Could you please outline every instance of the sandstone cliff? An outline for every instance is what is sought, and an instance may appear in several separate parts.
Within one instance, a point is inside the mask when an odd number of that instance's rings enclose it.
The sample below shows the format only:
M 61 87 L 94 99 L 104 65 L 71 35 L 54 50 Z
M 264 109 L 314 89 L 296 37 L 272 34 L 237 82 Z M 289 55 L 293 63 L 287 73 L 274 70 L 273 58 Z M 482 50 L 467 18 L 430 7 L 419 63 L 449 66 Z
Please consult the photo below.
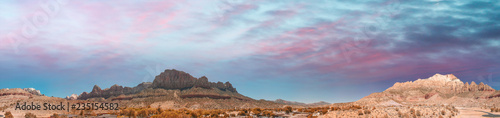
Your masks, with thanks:
M 370 104 L 379 105 L 388 104 L 392 105 L 399 104 L 413 104 L 417 103 L 428 104 L 453 104 L 459 106 L 479 106 L 485 103 L 490 103 L 494 104 L 500 101 L 499 94 L 500 96 L 500 91 L 497 91 L 489 86 L 483 83 L 477 84 L 475 82 L 467 83 L 469 82 L 464 83 L 459 79 L 452 74 L 444 75 L 436 74 L 430 78 L 424 79 L 419 79 L 415 81 L 410 81 L 402 83 L 396 83 L 391 87 L 384 91 L 379 93 L 373 93 L 363 98 L 356 102 L 360 104 Z
M 84 92 L 77 98 L 83 100 L 91 98 L 107 98 L 114 97 L 122 95 L 136 94 L 144 90 L 149 89 L 155 89 L 178 90 L 184 90 L 194 88 L 214 89 L 218 89 L 224 91 L 232 92 L 237 93 L 236 89 L 232 85 L 232 84 L 228 82 L 224 83 L 220 82 L 214 83 L 216 82 L 209 82 L 207 77 L 204 76 L 199 78 L 196 78 L 185 72 L 173 69 L 171 70 L 168 69 L 163 72 L 157 76 L 155 78 L 153 82 L 145 82 L 140 84 L 135 87 L 125 87 L 117 85 L 114 85 L 109 88 L 103 90 L 99 86 L 95 85 L 90 93 Z
M 215 83 L 213 82 L 209 82 L 207 77 L 203 76 L 204 77 L 196 78 L 194 77 L 189 74 L 182 71 L 178 71 L 174 69 L 170 70 L 166 70 L 159 75 L 155 77 L 155 78 L 153 82 L 153 88 L 174 89 L 188 89 L 193 87 L 212 88 L 216 88 L 222 90 L 227 90 L 233 92 L 237 92 L 235 88 L 233 88 L 231 84 L 228 82 L 224 83 L 220 82 Z

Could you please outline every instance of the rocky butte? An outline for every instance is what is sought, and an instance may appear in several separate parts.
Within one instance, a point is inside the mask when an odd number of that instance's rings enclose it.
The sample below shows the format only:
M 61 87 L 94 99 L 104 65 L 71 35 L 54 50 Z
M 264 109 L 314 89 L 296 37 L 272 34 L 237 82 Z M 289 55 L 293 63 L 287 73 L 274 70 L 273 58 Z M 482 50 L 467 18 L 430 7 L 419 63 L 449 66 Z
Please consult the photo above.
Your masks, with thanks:
M 140 84 L 135 87 L 125 87 L 117 85 L 114 85 L 109 88 L 103 90 L 99 86 L 95 85 L 90 93 L 84 92 L 77 99 L 84 99 L 100 97 L 104 98 L 108 98 L 112 96 L 126 95 L 131 94 L 135 94 L 140 92 L 146 89 L 155 89 L 178 90 L 185 90 L 198 87 L 208 89 L 218 89 L 224 91 L 228 91 L 237 93 L 236 89 L 232 85 L 232 84 L 228 82 L 224 83 L 220 82 L 214 83 L 216 82 L 209 82 L 207 77 L 204 76 L 199 78 L 196 78 L 185 72 L 173 69 L 171 70 L 166 70 L 160 74 L 156 76 L 153 82 L 144 82 Z
M 114 85 L 109 88 L 103 89 L 96 85 L 95 85 L 90 93 L 84 92 L 77 97 L 78 100 L 89 100 L 101 102 L 118 102 L 131 107 L 144 107 L 149 105 L 157 107 L 160 106 L 166 108 L 201 108 L 210 109 L 214 108 L 216 109 L 251 108 L 255 107 L 270 108 L 282 107 L 283 105 L 271 101 L 257 100 L 239 94 L 230 82 L 209 82 L 207 77 L 203 76 L 199 78 L 196 78 L 185 72 L 172 69 L 168 69 L 156 76 L 153 82 L 144 82 L 134 87 L 125 87 L 117 85 Z
M 391 87 L 384 91 L 379 93 L 373 93 L 355 102 L 361 104 L 390 105 L 407 104 L 446 104 L 458 106 L 478 106 L 491 105 L 500 103 L 500 92 L 483 83 L 476 84 L 475 82 L 468 83 L 468 82 L 465 83 L 452 74 L 443 75 L 439 74 L 435 74 L 435 75 L 426 79 L 418 79 L 414 81 L 410 81 L 402 83 L 396 83 Z

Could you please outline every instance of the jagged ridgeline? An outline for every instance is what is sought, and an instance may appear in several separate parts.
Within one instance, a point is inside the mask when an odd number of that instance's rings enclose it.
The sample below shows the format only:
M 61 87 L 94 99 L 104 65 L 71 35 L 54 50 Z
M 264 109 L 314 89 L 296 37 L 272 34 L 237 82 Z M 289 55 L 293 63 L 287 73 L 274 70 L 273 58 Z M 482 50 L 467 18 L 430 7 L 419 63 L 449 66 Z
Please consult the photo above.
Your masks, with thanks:
M 435 74 L 435 75 L 426 79 L 419 79 L 414 81 L 410 81 L 401 83 L 396 83 L 391 87 L 384 91 L 379 93 L 373 93 L 357 101 L 357 103 L 365 105 L 367 104 L 384 105 L 416 104 L 445 104 L 457 106 L 476 107 L 487 105 L 500 104 L 500 92 L 487 85 L 483 83 L 476 84 L 475 82 L 467 83 L 469 82 L 463 82 L 452 74 L 443 75 L 439 74 Z
M 125 87 L 117 85 L 114 85 L 107 89 L 102 90 L 99 86 L 95 85 L 90 93 L 84 92 L 77 98 L 83 100 L 91 98 L 103 98 L 107 99 L 113 96 L 125 95 L 136 94 L 144 90 L 149 89 L 154 89 L 177 90 L 186 90 L 194 88 L 211 89 L 219 89 L 220 91 L 224 91 L 228 92 L 237 93 L 236 89 L 232 85 L 231 83 L 227 82 L 224 83 L 220 82 L 209 82 L 207 77 L 204 76 L 199 78 L 196 78 L 185 72 L 172 69 L 168 69 L 156 76 L 153 82 L 145 82 L 140 84 L 135 87 Z

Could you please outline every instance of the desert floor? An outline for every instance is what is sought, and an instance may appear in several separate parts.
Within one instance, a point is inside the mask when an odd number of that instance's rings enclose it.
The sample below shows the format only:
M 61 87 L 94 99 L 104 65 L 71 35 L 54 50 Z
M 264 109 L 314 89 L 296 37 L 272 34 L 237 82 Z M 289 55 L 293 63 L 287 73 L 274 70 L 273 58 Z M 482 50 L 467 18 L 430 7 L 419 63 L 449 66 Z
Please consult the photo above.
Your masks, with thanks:
M 471 108 L 457 107 L 457 108 L 460 112 L 460 113 L 457 118 L 500 118 L 500 113 L 491 113 L 489 109 Z

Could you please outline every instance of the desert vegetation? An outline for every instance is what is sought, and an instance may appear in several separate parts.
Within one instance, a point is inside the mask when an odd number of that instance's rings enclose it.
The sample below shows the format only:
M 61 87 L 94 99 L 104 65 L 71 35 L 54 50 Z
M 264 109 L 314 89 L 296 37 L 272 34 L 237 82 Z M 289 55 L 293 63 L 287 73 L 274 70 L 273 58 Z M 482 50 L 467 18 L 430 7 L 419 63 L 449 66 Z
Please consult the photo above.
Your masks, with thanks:
M 26 113 L 25 116 L 25 118 L 37 118 L 36 115 L 35 115 L 32 113 Z
M 163 118 L 168 117 L 189 118 L 195 118 L 218 117 L 237 117 L 241 116 L 248 117 L 285 117 L 290 116 L 301 115 L 305 117 L 316 117 L 325 114 L 332 108 L 328 107 L 304 108 L 294 108 L 290 106 L 287 106 L 282 108 L 254 108 L 232 109 L 184 109 L 186 108 L 178 109 L 166 109 L 146 107 L 138 108 L 122 108 L 119 112 L 115 113 L 111 113 L 119 116 L 128 117 L 142 117 Z
M 5 118 L 14 118 L 11 112 L 10 111 L 6 111 L 8 112 L 5 112 Z
M 500 112 L 500 108 L 491 108 L 491 112 Z
M 331 107 L 330 112 L 325 116 L 330 117 L 368 117 L 397 118 L 406 118 L 427 117 L 455 117 L 459 113 L 457 109 L 453 106 L 435 105 L 419 105 L 397 106 L 366 106 L 349 105 L 345 106 L 341 106 Z
M 135 108 L 130 107 L 126 108 L 122 108 L 118 111 L 114 111 L 103 113 L 104 112 L 86 111 L 79 111 L 69 114 L 73 114 L 85 117 L 99 116 L 105 114 L 115 115 L 119 117 L 144 118 L 148 117 L 153 118 L 163 118 L 167 117 L 186 118 L 211 118 L 218 117 L 222 118 L 235 117 L 247 117 L 251 118 L 258 117 L 290 117 L 294 116 L 312 118 L 316 118 L 321 116 L 334 118 L 341 117 L 367 117 L 390 118 L 416 118 L 439 117 L 446 118 L 455 117 L 460 113 L 454 106 L 446 105 L 427 105 L 421 104 L 417 105 L 383 106 L 365 106 L 350 104 L 343 104 L 341 105 L 336 105 L 321 107 L 297 107 L 287 106 L 280 108 L 252 108 L 230 109 L 189 109 L 185 108 L 175 109 L 162 109 L 160 106 L 155 108 L 150 106 Z M 24 117 L 31 118 L 37 117 L 31 113 L 26 113 Z M 8 110 L 5 114 L 5 118 L 12 118 L 12 114 Z M 59 118 L 64 118 L 67 116 L 61 116 L 55 113 L 50 117 Z M 491 108 L 492 112 L 498 112 L 499 108 Z
M 396 106 L 370 106 L 348 105 L 341 105 L 339 106 L 319 107 L 303 108 L 305 107 L 296 108 L 288 106 L 281 108 L 255 108 L 233 109 L 166 109 L 146 107 L 140 108 L 124 108 L 114 114 L 125 117 L 144 117 L 161 118 L 168 117 L 191 118 L 221 117 L 284 117 L 299 116 L 311 118 L 315 118 L 323 115 L 327 117 L 369 117 L 392 118 L 397 118 L 401 117 L 406 118 L 423 117 L 444 117 L 442 118 L 454 117 L 459 114 L 458 110 L 454 106 L 436 105 L 418 105 Z

